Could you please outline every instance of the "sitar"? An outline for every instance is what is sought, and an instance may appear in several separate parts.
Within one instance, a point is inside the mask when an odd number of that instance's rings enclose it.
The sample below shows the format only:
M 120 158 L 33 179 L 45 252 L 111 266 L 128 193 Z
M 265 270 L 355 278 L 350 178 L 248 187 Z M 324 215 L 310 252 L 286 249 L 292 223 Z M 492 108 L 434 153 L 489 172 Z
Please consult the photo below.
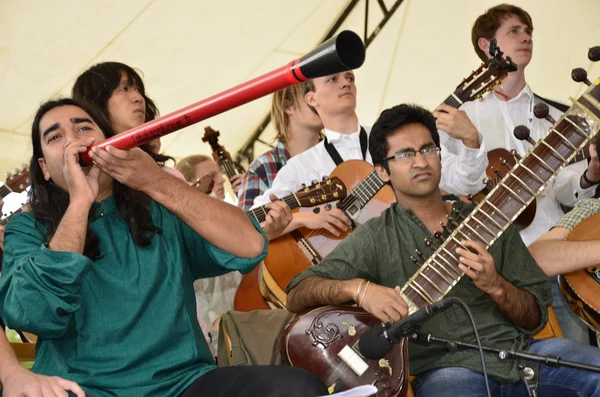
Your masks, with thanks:
M 410 315 L 426 305 L 439 301 L 465 276 L 458 266 L 459 261 L 454 253 L 458 247 L 466 248 L 461 244 L 461 240 L 474 240 L 489 248 L 556 175 L 600 130 L 600 78 L 573 103 L 573 104 L 550 129 L 546 135 L 532 147 L 457 227 L 403 286 L 400 294 L 408 305 Z M 281 354 L 290 365 L 304 368 L 316 374 L 328 385 L 343 385 L 341 390 L 362 384 L 374 384 L 379 388 L 378 396 L 400 396 L 405 393 L 408 373 L 406 341 L 394 348 L 382 360 L 368 360 L 363 357 L 357 346 L 360 336 L 379 321 L 362 309 L 342 306 L 327 306 L 311 310 L 292 319 L 284 331 L 281 340 Z
M 285 288 L 292 278 L 309 267 L 317 264 L 337 246 L 349 233 L 342 233 L 337 237 L 325 230 L 312 230 L 301 228 L 271 242 L 268 255 L 260 266 L 262 275 L 260 279 L 263 296 L 275 307 L 285 308 L 286 295 Z M 338 203 L 337 207 L 343 211 L 355 224 L 359 224 L 379 215 L 395 201 L 393 190 L 380 179 L 372 165 L 360 160 L 351 160 L 344 162 L 336 167 L 331 175 L 339 177 L 351 190 L 347 198 Z M 457 108 L 464 103 L 478 99 L 497 85 L 512 71 L 517 69 L 509 57 L 505 58 L 498 46 L 491 46 L 490 50 L 491 58 L 461 82 L 453 92 L 442 103 Z
M 287 196 L 282 199 L 292 210 L 301 207 L 314 207 L 321 204 L 344 199 L 347 195 L 347 189 L 343 182 L 337 177 L 333 177 L 313 184 Z M 258 265 L 253 271 L 243 276 L 234 298 L 234 310 L 241 311 L 247 311 L 270 308 L 263 298 L 262 294 L 259 288 L 260 268 Z M 260 223 L 264 222 L 269 210 L 266 206 L 262 206 L 246 211 L 246 214 Z M 270 251 L 271 246 L 267 247 Z

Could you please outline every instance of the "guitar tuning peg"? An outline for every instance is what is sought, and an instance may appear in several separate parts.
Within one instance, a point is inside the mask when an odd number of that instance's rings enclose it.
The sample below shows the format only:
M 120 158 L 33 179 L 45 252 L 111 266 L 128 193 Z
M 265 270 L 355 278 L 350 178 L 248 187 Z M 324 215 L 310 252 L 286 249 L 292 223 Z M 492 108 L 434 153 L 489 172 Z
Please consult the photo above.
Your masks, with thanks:
M 515 149 L 512 149 L 510 152 L 511 155 L 518 161 L 520 161 L 522 157 L 519 155 Z
M 574 68 L 571 73 L 571 76 L 574 81 L 578 83 L 582 83 L 582 82 L 589 86 L 591 86 L 591 82 L 588 80 L 587 76 L 587 72 L 585 69 L 581 68 Z
M 24 170 L 27 170 L 28 168 L 27 164 L 21 164 L 21 168 Z
M 588 52 L 588 59 L 593 62 L 595 62 L 600 61 L 600 46 L 597 46 L 590 48 Z
M 535 145 L 535 141 L 530 137 L 530 129 L 524 125 L 520 125 L 516 127 L 515 128 L 513 132 L 513 133 L 516 138 L 520 140 L 525 140 L 531 144 L 531 145 Z
M 312 211 L 314 212 L 312 213 L 319 214 L 320 212 L 320 207 L 314 207 Z
M 504 158 L 500 157 L 499 160 L 500 164 L 506 168 L 510 170 L 512 168 L 508 162 Z
M 322 182 L 325 182 L 328 178 L 325 176 L 322 177 Z
M 6 172 L 5 175 L 7 179 L 7 180 L 12 178 L 12 174 L 10 172 Z
M 332 208 L 332 207 L 331 203 L 327 203 L 324 207 L 326 211 L 330 211 Z
M 492 170 L 494 173 L 495 174 L 501 179 L 505 178 L 504 177 L 504 176 L 496 167 L 492 166 Z
M 544 103 L 540 103 L 535 105 L 534 110 L 534 116 L 539 119 L 544 119 L 548 121 L 552 124 L 556 124 L 556 122 L 549 113 L 549 106 Z

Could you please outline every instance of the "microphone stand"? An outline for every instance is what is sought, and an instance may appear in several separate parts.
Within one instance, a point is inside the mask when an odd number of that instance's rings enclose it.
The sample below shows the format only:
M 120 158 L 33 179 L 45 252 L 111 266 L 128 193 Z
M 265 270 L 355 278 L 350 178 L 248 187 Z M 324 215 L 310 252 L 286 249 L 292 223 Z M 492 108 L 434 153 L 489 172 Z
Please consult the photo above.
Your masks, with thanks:
M 539 378 L 540 365 L 543 364 L 548 366 L 557 368 L 561 366 L 571 368 L 593 372 L 600 373 L 600 366 L 593 365 L 567 360 L 562 360 L 560 356 L 556 355 L 545 355 L 511 349 L 510 350 L 495 348 L 487 346 L 482 346 L 482 350 L 486 352 L 496 353 L 501 360 L 505 360 L 509 358 L 519 360 L 518 366 L 521 377 L 525 384 L 530 397 L 538 397 L 537 389 Z M 428 345 L 434 344 L 444 346 L 450 351 L 459 349 L 471 349 L 481 351 L 478 345 L 465 342 L 435 337 L 431 334 L 415 331 L 409 336 L 409 340 L 419 344 Z

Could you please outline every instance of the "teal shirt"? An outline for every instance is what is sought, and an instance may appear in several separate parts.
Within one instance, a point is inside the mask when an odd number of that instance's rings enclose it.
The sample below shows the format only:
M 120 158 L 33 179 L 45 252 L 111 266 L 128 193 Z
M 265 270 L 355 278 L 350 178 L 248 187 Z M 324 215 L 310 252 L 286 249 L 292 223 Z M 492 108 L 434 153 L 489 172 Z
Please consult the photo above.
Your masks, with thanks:
M 193 280 L 200 278 L 217 276 L 231 271 L 250 272 L 266 254 L 267 240 L 263 253 L 257 258 L 239 258 L 210 244 L 164 207 L 153 201 L 150 205 L 153 224 L 162 229 L 162 234 L 156 234 L 148 247 L 140 247 L 135 244 L 126 223 L 117 212 L 114 197 L 94 206 L 97 216 L 89 225 L 100 238 L 102 257 L 94 261 L 78 253 L 53 251 L 46 248 L 45 234 L 40 232 L 31 213 L 19 214 L 7 225 L 3 275 L 0 279 L 0 314 L 9 327 L 38 334 L 34 372 L 47 375 L 56 375 L 79 383 L 88 394 L 95 397 L 114 396 L 177 396 L 200 376 L 216 367 L 197 320 Z
M 291 281 L 287 288 L 288 292 L 306 278 L 313 276 L 342 280 L 363 278 L 387 287 L 403 286 L 418 269 L 411 259 L 417 249 L 429 257 L 434 252 L 423 243 L 426 238 L 435 242 L 433 235 L 413 212 L 395 203 L 380 216 L 361 225 L 337 246 L 319 265 L 310 267 Z M 471 309 L 483 344 L 501 348 L 523 350 L 527 349 L 532 335 L 539 331 L 548 320 L 547 308 L 552 299 L 549 281 L 526 248 L 515 227 L 511 225 L 488 250 L 494 259 L 498 273 L 518 288 L 524 289 L 533 295 L 540 309 L 541 320 L 536 330 L 526 330 L 514 326 L 487 294 L 478 289 L 468 276 L 463 276 L 449 294 L 463 300 Z M 469 350 L 448 351 L 442 346 L 425 346 L 409 343 L 409 364 L 411 374 L 420 376 L 433 369 L 446 367 L 459 366 L 481 372 L 481 364 L 478 352 Z M 445 311 L 434 316 L 420 327 L 422 331 L 438 337 L 476 343 L 471 324 L 460 306 L 454 305 Z M 487 369 L 490 376 L 504 383 L 518 382 L 519 376 L 515 360 L 501 361 L 495 354 L 485 353 Z M 467 216 L 474 207 L 458 201 L 450 218 L 455 219 Z

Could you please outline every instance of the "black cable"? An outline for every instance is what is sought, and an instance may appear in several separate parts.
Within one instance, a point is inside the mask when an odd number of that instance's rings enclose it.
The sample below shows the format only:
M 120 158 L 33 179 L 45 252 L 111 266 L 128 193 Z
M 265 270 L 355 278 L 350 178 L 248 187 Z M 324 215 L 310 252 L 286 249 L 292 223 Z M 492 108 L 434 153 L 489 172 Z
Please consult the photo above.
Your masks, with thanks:
M 456 297 L 454 297 L 453 301 L 458 303 L 463 309 L 466 313 L 469 319 L 473 329 L 479 349 L 480 356 L 485 384 L 488 397 L 491 397 L 491 393 L 489 385 L 487 370 L 483 353 L 483 350 L 480 338 L 474 319 L 470 310 L 468 306 L 460 299 Z

